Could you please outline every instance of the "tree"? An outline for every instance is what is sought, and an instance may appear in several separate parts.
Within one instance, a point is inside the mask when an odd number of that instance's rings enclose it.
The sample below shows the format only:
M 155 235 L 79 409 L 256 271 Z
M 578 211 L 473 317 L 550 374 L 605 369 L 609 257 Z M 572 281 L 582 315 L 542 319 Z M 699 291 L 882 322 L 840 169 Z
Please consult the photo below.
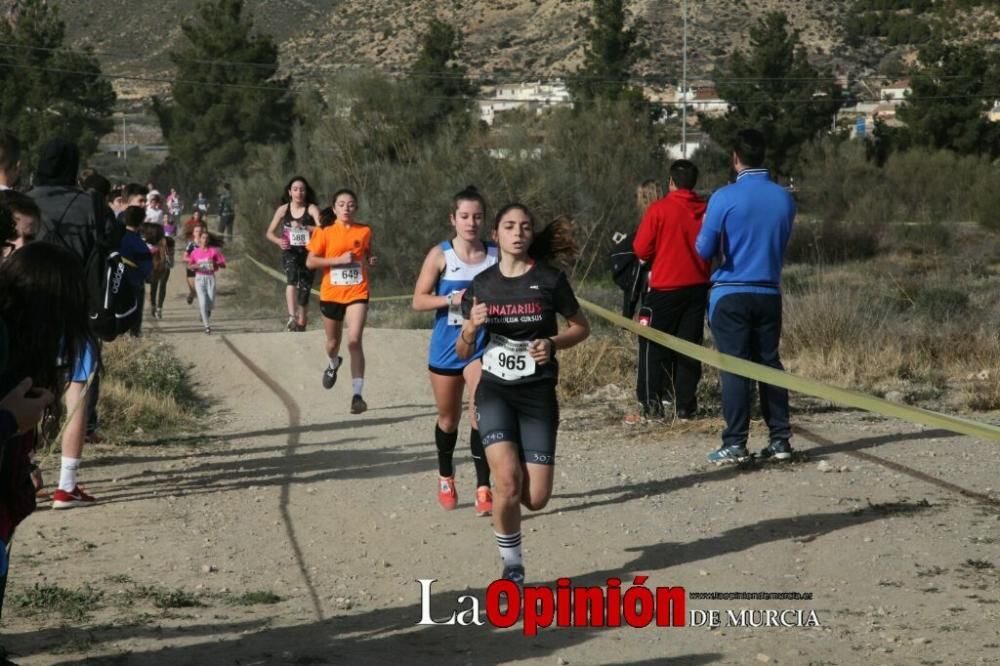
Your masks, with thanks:
M 255 32 L 250 18 L 244 15 L 243 0 L 206 0 L 196 8 L 196 19 L 184 21 L 180 29 L 191 44 L 188 48 L 170 53 L 176 68 L 176 78 L 171 87 L 172 101 L 154 98 L 154 108 L 170 152 L 163 169 L 172 182 L 190 190 L 210 190 L 220 182 L 226 171 L 241 168 L 251 146 L 286 141 L 291 137 L 294 114 L 289 77 L 277 78 L 278 48 L 270 37 Z
M 742 128 L 753 127 L 763 132 L 767 140 L 769 165 L 780 173 L 787 173 L 794 164 L 801 146 L 829 127 L 841 103 L 841 90 L 827 71 L 821 74 L 811 65 L 795 31 L 790 31 L 785 13 L 771 12 L 750 30 L 749 52 L 734 51 L 726 65 L 719 69 L 716 85 L 720 97 L 728 101 L 730 110 L 721 118 L 701 117 L 701 124 L 716 143 L 727 149 L 736 132 Z
M 648 55 L 648 49 L 639 36 L 643 23 L 637 19 L 628 28 L 623 0 L 593 0 L 590 17 L 581 17 L 577 27 L 583 31 L 586 42 L 583 65 L 569 82 L 572 95 L 578 103 L 588 104 L 599 98 L 615 101 L 622 99 L 641 99 L 641 92 L 630 87 L 628 83 L 632 68 L 638 60 Z
M 103 76 L 98 62 L 87 52 L 63 50 L 65 27 L 56 8 L 42 0 L 20 0 L 10 13 L 7 21 L 0 20 L 0 40 L 4 45 L 0 52 L 0 124 L 13 133 L 27 146 L 38 146 L 47 139 L 58 135 L 76 143 L 84 156 L 95 152 L 100 138 L 114 128 L 111 114 L 116 98 L 110 83 Z M 24 158 L 30 162 L 35 156 L 29 149 Z
M 411 69 L 411 75 L 418 94 L 422 97 L 419 109 L 414 109 L 416 126 L 414 130 L 417 137 L 431 134 L 444 121 L 460 117 L 468 111 L 470 98 L 477 93 L 477 87 L 468 80 L 465 67 L 458 62 L 458 53 L 462 44 L 461 37 L 452 25 L 433 18 L 422 37 L 420 52 Z
M 934 43 L 925 45 L 919 52 L 919 60 L 923 67 L 912 75 L 910 81 L 911 91 L 897 113 L 897 117 L 906 124 L 905 132 L 913 144 L 956 151 L 961 154 L 984 155 L 994 158 L 1000 156 L 1000 126 L 987 120 L 986 114 L 1000 90 L 1000 64 L 982 46 L 975 44 L 956 44 Z

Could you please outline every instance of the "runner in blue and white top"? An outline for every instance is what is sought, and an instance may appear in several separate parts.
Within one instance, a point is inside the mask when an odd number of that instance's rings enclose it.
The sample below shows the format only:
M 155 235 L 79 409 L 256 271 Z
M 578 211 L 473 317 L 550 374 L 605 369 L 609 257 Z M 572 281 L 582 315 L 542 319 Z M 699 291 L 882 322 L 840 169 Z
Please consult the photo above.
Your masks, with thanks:
M 470 446 L 476 469 L 477 481 L 475 508 L 477 515 L 486 516 L 492 512 L 490 476 L 477 426 L 473 399 L 481 374 L 481 357 L 485 334 L 479 335 L 476 348 L 468 359 L 459 359 L 455 347 L 463 322 L 461 308 L 462 296 L 476 275 L 497 263 L 499 255 L 497 245 L 480 240 L 479 236 L 485 212 L 485 201 L 476 188 L 471 185 L 454 196 L 450 221 L 455 230 L 455 237 L 432 248 L 426 257 L 416 284 L 412 307 L 418 311 L 435 311 L 435 323 L 429 347 L 429 374 L 438 412 L 435 434 L 439 468 L 438 501 L 446 511 L 457 506 L 453 460 L 462 408 L 463 390 L 468 386 L 469 394 Z

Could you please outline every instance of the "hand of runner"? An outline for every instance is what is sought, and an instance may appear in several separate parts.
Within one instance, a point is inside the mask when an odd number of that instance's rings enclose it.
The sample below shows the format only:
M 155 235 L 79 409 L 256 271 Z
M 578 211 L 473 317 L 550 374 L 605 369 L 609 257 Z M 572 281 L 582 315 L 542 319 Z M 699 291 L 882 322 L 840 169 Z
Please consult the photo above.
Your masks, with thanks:
M 377 257 L 375 256 L 369 256 L 368 258 L 368 262 L 369 266 L 375 266 L 377 263 Z
M 287 237 L 282 237 L 281 239 L 280 246 L 283 251 L 287 251 L 290 247 L 290 243 Z
M 473 303 L 470 312 L 470 321 L 477 329 L 486 323 L 488 316 L 488 311 L 486 303 L 481 303 L 473 296 Z
M 344 265 L 353 263 L 355 261 L 354 254 L 350 251 L 348 251 L 334 258 L 334 262 L 338 265 Z
M 25 378 L 0 401 L 0 410 L 7 410 L 14 416 L 17 426 L 17 433 L 22 434 L 32 429 L 41 419 L 44 409 L 53 402 L 54 396 L 50 391 L 42 388 L 32 388 L 32 378 Z
M 552 354 L 552 347 L 553 343 L 551 338 L 540 338 L 531 342 L 529 346 L 529 353 L 538 365 L 543 365 L 551 360 Z

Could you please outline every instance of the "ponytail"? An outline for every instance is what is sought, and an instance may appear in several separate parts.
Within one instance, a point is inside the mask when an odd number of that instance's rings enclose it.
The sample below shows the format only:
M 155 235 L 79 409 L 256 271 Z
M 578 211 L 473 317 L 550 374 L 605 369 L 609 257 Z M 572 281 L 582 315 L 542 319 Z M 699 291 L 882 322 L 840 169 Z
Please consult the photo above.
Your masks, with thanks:
M 578 253 L 578 247 L 573 236 L 573 220 L 569 216 L 561 215 L 554 220 L 535 236 L 528 251 L 529 256 L 540 262 L 561 264 L 565 265 L 571 263 L 576 257 Z
M 569 216 L 561 215 L 546 226 L 542 231 L 535 234 L 531 245 L 528 250 L 529 257 L 540 262 L 562 264 L 569 264 L 575 259 L 578 253 L 578 247 L 573 236 L 573 220 Z M 501 208 L 495 216 L 494 231 L 498 230 L 501 219 L 511 210 L 520 210 L 530 219 L 533 228 L 536 224 L 534 215 L 525 205 L 518 203 L 511 203 Z

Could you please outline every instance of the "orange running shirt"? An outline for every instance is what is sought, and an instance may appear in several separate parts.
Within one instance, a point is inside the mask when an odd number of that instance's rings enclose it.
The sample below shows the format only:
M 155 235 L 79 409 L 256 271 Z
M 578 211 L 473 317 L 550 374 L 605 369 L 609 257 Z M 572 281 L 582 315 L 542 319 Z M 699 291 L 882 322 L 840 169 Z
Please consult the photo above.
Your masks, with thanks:
M 308 251 L 322 258 L 334 258 L 348 251 L 354 254 L 354 262 L 350 265 L 341 265 L 324 268 L 320 291 L 320 301 L 347 304 L 369 298 L 369 291 L 366 259 L 371 250 L 371 229 L 366 225 L 354 223 L 348 225 L 338 219 L 330 226 L 315 231 L 307 246 Z

